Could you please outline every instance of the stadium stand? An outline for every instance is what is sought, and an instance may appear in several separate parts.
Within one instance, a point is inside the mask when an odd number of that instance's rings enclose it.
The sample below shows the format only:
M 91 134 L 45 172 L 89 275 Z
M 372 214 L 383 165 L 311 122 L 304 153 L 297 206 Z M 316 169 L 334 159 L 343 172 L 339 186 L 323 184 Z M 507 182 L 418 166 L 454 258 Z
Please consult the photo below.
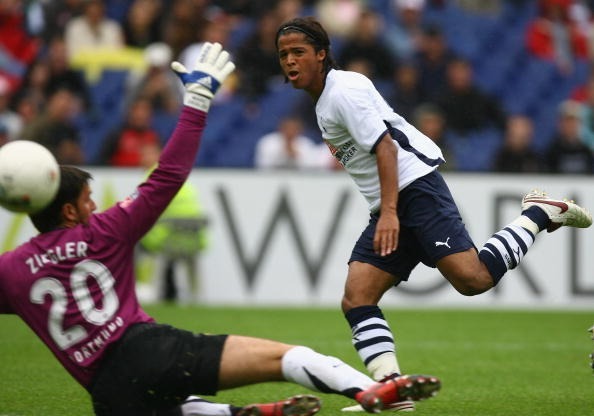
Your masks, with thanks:
M 501 12 L 495 15 L 471 12 L 458 6 L 452 1 L 427 1 L 423 18 L 425 23 L 437 24 L 441 27 L 452 50 L 472 62 L 478 86 L 498 98 L 508 114 L 526 114 L 535 121 L 535 148 L 540 151 L 547 147 L 555 121 L 553 115 L 559 103 L 568 97 L 576 87 L 585 83 L 590 71 L 589 62 L 577 61 L 571 74 L 563 74 L 550 62 L 539 59 L 529 54 L 525 45 L 525 30 L 537 13 L 536 1 L 502 1 Z M 294 110 L 295 104 L 304 93 L 276 80 L 269 92 L 254 102 L 237 95 L 217 103 L 212 108 L 207 131 L 204 136 L 202 150 L 195 164 L 208 167 L 243 168 L 253 167 L 253 153 L 258 138 L 274 129 L 280 119 Z M 94 160 L 105 134 L 122 118 L 124 97 L 126 93 L 126 70 L 104 70 L 100 78 L 91 85 L 93 109 L 80 115 L 77 122 L 84 140 L 82 144 L 88 161 Z M 452 147 L 461 171 L 486 171 L 490 169 L 492 156 L 502 142 L 501 133 L 486 130 L 453 140 Z M 244 37 L 255 29 L 255 18 L 245 15 L 231 33 L 230 47 L 236 48 Z M 174 118 L 166 114 L 157 114 L 153 126 L 166 138 L 174 125 Z M 109 2 L 108 13 L 112 18 L 124 19 L 129 0 L 114 10 L 114 2 Z M 392 3 L 388 0 L 369 2 L 372 8 L 387 17 Z M 482 158 L 468 157 L 476 147 L 480 147 Z M 336 39 L 335 49 L 339 49 L 344 39 Z

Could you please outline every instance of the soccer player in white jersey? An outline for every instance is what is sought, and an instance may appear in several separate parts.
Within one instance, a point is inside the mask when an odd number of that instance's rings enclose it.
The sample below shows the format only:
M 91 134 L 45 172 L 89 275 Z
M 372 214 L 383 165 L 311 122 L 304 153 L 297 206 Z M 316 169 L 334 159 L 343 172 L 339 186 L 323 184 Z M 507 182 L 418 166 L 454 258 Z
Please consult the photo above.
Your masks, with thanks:
M 268 381 L 291 381 L 313 390 L 344 395 L 357 401 L 369 412 L 376 412 L 403 398 L 419 400 L 434 395 L 441 385 L 436 377 L 416 375 L 405 379 L 379 383 L 335 358 L 320 354 L 306 347 L 242 336 L 197 334 L 157 323 L 139 305 L 134 289 L 133 254 L 137 242 L 152 226 L 186 180 L 194 164 L 211 101 L 219 86 L 235 67 L 220 44 L 206 43 L 191 73 L 178 62 L 171 65 L 185 85 L 184 105 L 177 126 L 162 153 L 157 167 L 130 197 L 101 213 L 94 213 L 96 206 L 91 196 L 88 173 L 75 167 L 61 167 L 61 181 L 57 196 L 44 210 L 30 217 L 40 234 L 13 250 L 0 255 L 0 313 L 17 314 L 48 347 L 62 365 L 91 395 L 96 415 L 124 416 L 149 415 L 310 416 L 320 409 L 319 398 L 309 395 L 301 395 L 277 402 L 236 407 L 202 401 L 190 394 L 214 394 L 219 390 Z
M 593 223 L 590 214 L 573 202 L 551 199 L 541 192 L 531 192 L 523 198 L 521 216 L 492 236 L 478 251 L 473 243 L 462 221 L 457 207 L 437 167 L 445 161 L 438 146 L 390 108 L 369 79 L 358 73 L 338 70 L 330 51 L 330 41 L 324 28 L 312 17 L 294 19 L 281 25 L 277 33 L 276 44 L 282 71 L 294 88 L 303 90 L 313 98 L 319 127 L 326 144 L 351 177 L 369 205 L 370 220 L 351 253 L 342 304 L 342 309 L 351 328 L 353 345 L 374 379 L 381 380 L 387 377 L 397 377 L 401 372 L 396 356 L 393 334 L 378 305 L 380 298 L 393 286 L 406 280 L 419 262 L 438 269 L 457 291 L 468 296 L 480 294 L 495 286 L 507 271 L 517 266 L 541 230 L 553 231 L 561 226 L 588 227 Z M 393 410 L 415 410 L 412 402 L 393 403 Z M 355 406 L 346 410 L 361 410 Z

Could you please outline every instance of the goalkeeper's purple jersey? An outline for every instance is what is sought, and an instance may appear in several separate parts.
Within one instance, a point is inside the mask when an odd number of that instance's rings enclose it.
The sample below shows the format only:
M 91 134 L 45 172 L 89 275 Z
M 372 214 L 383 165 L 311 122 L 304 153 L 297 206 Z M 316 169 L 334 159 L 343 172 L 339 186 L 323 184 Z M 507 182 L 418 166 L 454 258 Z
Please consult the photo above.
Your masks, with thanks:
M 12 251 L 0 255 L 0 312 L 18 314 L 43 341 L 77 381 L 87 388 L 108 347 L 120 338 L 128 326 L 137 323 L 154 321 L 141 308 L 136 297 L 133 252 L 138 241 L 152 226 L 185 181 L 193 166 L 205 121 L 205 113 L 184 107 L 177 127 L 162 154 L 158 166 L 149 177 L 130 197 L 101 213 L 91 215 L 88 225 L 79 225 L 74 228 L 59 229 L 39 235 Z

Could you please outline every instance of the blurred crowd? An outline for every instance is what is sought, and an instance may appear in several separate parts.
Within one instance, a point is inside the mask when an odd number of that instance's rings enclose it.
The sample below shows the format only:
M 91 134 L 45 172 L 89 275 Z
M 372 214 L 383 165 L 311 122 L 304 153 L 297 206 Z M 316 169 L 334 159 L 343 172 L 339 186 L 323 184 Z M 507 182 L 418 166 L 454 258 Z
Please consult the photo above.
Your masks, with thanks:
M 0 0 L 0 143 L 21 138 L 38 141 L 48 147 L 61 163 L 126 167 L 143 166 L 143 153 L 166 142 L 180 109 L 182 88 L 169 69 L 170 60 L 179 60 L 190 68 L 202 41 L 221 42 L 232 54 L 238 70 L 223 86 L 213 105 L 213 134 L 224 134 L 215 124 L 233 125 L 235 116 L 255 123 L 266 107 L 262 103 L 284 85 L 276 55 L 275 36 L 279 24 L 297 15 L 316 15 L 331 35 L 333 52 L 341 68 L 361 72 L 371 78 L 393 108 L 441 146 L 448 160 L 447 169 L 455 171 L 544 172 L 587 174 L 594 173 L 594 69 L 594 1 L 578 0 L 257 0 Z M 291 93 L 282 98 L 284 112 L 268 118 L 273 123 L 251 133 L 257 137 L 230 138 L 204 145 L 238 148 L 250 159 L 244 166 L 272 169 L 338 169 L 321 142 L 308 96 Z M 552 70 L 550 80 L 566 87 L 561 94 L 531 92 L 530 85 L 514 86 L 519 94 L 534 96 L 535 105 L 518 105 L 512 93 L 505 96 L 488 82 L 508 70 L 508 80 L 519 79 L 524 66 L 510 61 L 505 70 L 507 54 L 491 63 L 477 57 L 490 54 L 487 40 L 480 44 L 481 56 L 460 48 L 452 28 L 443 26 L 447 15 L 494 23 L 506 12 L 510 23 L 525 15 L 520 34 L 511 44 L 521 43 L 522 62 L 544 62 Z M 504 42 L 504 37 L 512 33 L 503 26 L 488 42 Z M 539 102 L 550 97 L 548 115 L 537 117 Z M 238 166 L 212 160 L 205 165 L 216 167 Z M 227 135 L 238 136 L 245 134 L 239 127 Z M 553 120 L 546 129 L 538 128 L 544 120 Z M 480 165 L 468 163 L 468 157 L 482 161 Z M 203 157 L 217 153 L 211 149 Z

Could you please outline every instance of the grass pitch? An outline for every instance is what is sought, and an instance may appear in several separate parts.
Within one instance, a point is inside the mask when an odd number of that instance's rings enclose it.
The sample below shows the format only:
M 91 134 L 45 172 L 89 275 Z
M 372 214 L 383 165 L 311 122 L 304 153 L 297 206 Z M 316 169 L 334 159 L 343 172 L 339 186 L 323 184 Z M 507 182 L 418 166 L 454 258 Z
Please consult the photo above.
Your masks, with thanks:
M 465 416 L 553 415 L 578 416 L 594 414 L 594 376 L 589 366 L 588 354 L 594 350 L 594 345 L 586 331 L 594 322 L 594 311 L 402 310 L 384 310 L 397 337 L 399 360 L 405 372 L 434 374 L 441 378 L 444 387 L 436 398 L 419 403 L 414 415 Z M 338 309 L 308 309 L 183 307 L 167 305 L 146 308 L 157 320 L 195 331 L 214 333 L 231 333 L 277 339 L 284 342 L 307 345 L 321 352 L 336 356 L 359 369 L 364 370 L 350 343 L 350 331 Z M 86 392 L 62 369 L 52 355 L 19 319 L 11 316 L 0 316 L 0 416 L 39 416 L 92 415 L 90 402 Z M 214 400 L 239 404 L 275 400 L 308 391 L 303 387 L 287 383 L 268 383 L 221 392 Z M 342 407 L 353 404 L 350 400 L 339 396 L 320 394 L 324 404 L 320 415 L 339 415 Z

